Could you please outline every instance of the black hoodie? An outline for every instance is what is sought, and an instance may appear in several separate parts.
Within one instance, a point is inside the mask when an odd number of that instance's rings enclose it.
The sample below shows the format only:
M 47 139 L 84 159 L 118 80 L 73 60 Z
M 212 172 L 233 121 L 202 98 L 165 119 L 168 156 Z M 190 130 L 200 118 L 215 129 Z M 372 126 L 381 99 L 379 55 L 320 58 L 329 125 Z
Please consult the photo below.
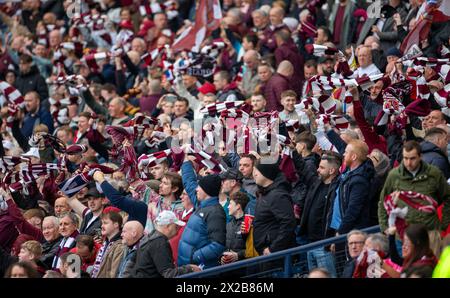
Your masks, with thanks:
M 283 173 L 279 173 L 273 183 L 267 187 L 259 187 L 257 194 L 257 199 L 254 223 L 254 246 L 259 254 L 263 254 L 264 249 L 269 247 L 270 252 L 280 251 L 295 246 L 295 231 L 296 223 L 291 196 L 290 197 L 291 187 Z

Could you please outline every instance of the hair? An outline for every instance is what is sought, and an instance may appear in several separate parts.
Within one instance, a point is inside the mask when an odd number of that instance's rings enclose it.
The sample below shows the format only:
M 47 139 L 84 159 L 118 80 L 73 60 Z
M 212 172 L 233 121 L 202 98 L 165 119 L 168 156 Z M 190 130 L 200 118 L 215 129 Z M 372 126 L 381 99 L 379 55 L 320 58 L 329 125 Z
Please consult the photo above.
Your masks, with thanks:
M 372 239 L 370 240 L 378 246 L 379 246 L 382 252 L 384 253 L 388 253 L 389 249 L 389 243 L 387 238 L 384 234 L 380 233 L 375 233 L 377 234 L 372 234 L 367 237 L 367 239 Z
M 315 60 L 311 59 L 309 60 L 308 60 L 304 63 L 304 67 L 312 67 L 316 68 L 317 66 L 317 62 Z
M 240 159 L 244 158 L 248 158 L 251 159 L 251 160 L 253 164 L 254 165 L 256 161 L 256 157 L 254 155 L 250 154 L 242 154 L 240 157 Z
M 332 40 L 332 36 L 331 32 L 329 28 L 325 26 L 321 26 L 317 28 L 317 30 L 321 29 L 323 30 L 325 35 L 327 36 L 327 41 L 331 41 Z
M 248 195 L 240 191 L 230 195 L 230 200 L 234 201 L 235 203 L 240 205 L 242 210 L 244 211 L 249 201 Z
M 333 168 L 338 169 L 341 167 L 342 163 L 342 157 L 339 153 L 332 151 L 324 151 L 321 157 L 322 160 L 327 160 L 327 161 Z
M 405 257 L 403 265 L 403 270 L 404 270 L 411 266 L 420 259 L 425 256 L 432 256 L 434 255 L 430 247 L 430 242 L 429 238 L 428 231 L 425 225 L 421 224 L 410 224 L 405 230 L 405 236 L 407 236 L 412 244 L 411 250 L 411 254 L 407 257 Z
M 295 91 L 291 90 L 286 90 L 282 92 L 281 95 L 281 99 L 285 98 L 286 97 L 293 97 L 297 98 L 297 93 Z
M 186 98 L 182 97 L 179 97 L 175 100 L 178 102 L 183 102 L 185 103 L 188 108 L 189 106 L 189 102 Z
M 267 12 L 261 9 L 257 9 L 252 12 L 252 17 L 253 15 L 258 13 L 264 17 L 266 17 L 269 15 L 266 13 Z
M 228 82 L 226 83 L 230 83 L 231 79 L 231 77 L 228 71 L 219 71 L 217 74 L 221 80 L 224 80 Z
M 73 131 L 71 127 L 67 125 L 62 125 L 64 126 L 60 126 L 58 129 L 58 131 L 62 131 L 67 133 L 69 134 L 73 134 Z M 79 115 L 80 117 L 82 113 L 80 113 Z
M 34 255 L 35 259 L 39 259 L 41 257 L 43 249 L 42 248 L 41 244 L 37 241 L 34 240 L 30 240 L 25 242 L 21 245 L 21 249 L 24 249 L 28 251 Z
M 351 145 L 353 149 L 353 150 L 357 156 L 357 157 L 360 162 L 365 162 L 363 161 L 367 160 L 368 151 L 369 151 L 368 145 L 364 142 L 360 140 L 351 140 L 348 145 Z
M 257 36 L 255 35 L 250 34 L 245 36 L 244 35 L 244 39 L 248 42 L 252 44 L 253 44 L 254 48 L 256 48 L 259 40 Z
M 78 117 L 79 116 L 80 117 L 84 117 L 88 119 L 91 119 L 91 113 L 86 111 L 79 113 Z
M 36 125 L 33 130 L 33 133 L 43 132 L 48 134 L 49 130 L 46 124 L 41 124 L 43 123 Z
M 60 273 L 56 271 L 52 270 L 47 270 L 45 273 L 44 278 L 64 278 L 64 276 Z
M 31 209 L 30 209 L 24 212 L 23 217 L 27 220 L 32 219 L 30 218 L 36 217 L 40 218 L 42 221 L 45 217 L 45 213 L 43 210 L 37 208 Z
M 61 264 L 63 264 L 67 263 L 67 260 L 70 255 L 74 255 L 74 253 L 73 253 L 69 251 L 70 252 L 63 253 L 60 257 Z
M 405 142 L 403 146 L 403 150 L 407 152 L 410 152 L 415 149 L 418 154 L 420 156 L 422 152 L 420 144 L 416 141 L 412 140 Z
M 183 185 L 181 176 L 178 173 L 168 172 L 163 175 L 163 178 L 166 178 L 171 181 L 172 187 L 172 188 L 177 187 L 178 189 L 175 193 L 176 198 L 177 197 L 180 197 L 183 191 Z
M 32 265 L 30 262 L 26 261 L 20 261 L 10 265 L 5 274 L 5 278 L 11 278 L 12 270 L 15 266 L 18 266 L 22 268 L 26 273 L 28 278 L 38 278 L 39 276 L 38 272 L 37 271 Z
M 26 54 L 21 54 L 19 58 L 19 61 L 22 62 L 27 63 L 31 63 L 33 60 L 31 56 Z
M 347 135 L 354 140 L 358 140 L 359 138 L 358 133 L 351 129 L 346 129 L 342 131 L 341 134 L 345 134 Z
M 122 216 L 119 213 L 112 211 L 111 212 L 103 213 L 101 217 L 103 219 L 108 219 L 112 221 L 114 223 L 118 223 L 119 227 L 119 229 L 121 229 L 123 224 L 123 220 Z
M 312 269 L 309 273 L 309 275 L 316 272 L 319 272 L 326 276 L 327 278 L 331 278 L 331 276 L 328 270 L 324 268 L 316 268 Z
M 52 220 L 54 225 L 57 227 L 59 226 L 59 221 L 58 217 L 54 216 L 47 216 L 43 219 L 45 220 L 47 218 Z
M 75 213 L 71 212 L 68 212 L 64 214 L 61 218 L 61 219 L 67 216 L 68 217 L 69 217 L 75 226 L 78 227 L 79 225 L 79 219 L 77 215 Z
M 408 268 L 403 271 L 404 275 L 404 277 L 409 278 L 410 278 L 414 275 L 418 276 L 420 278 L 432 278 L 432 276 L 434 268 L 430 266 L 426 265 L 415 265 L 417 266 L 412 266 Z
M 351 230 L 347 235 L 347 242 L 351 236 L 356 235 L 360 235 L 364 237 L 364 242 L 367 239 L 368 235 L 367 233 L 360 230 L 358 230 L 354 229 L 356 230 Z
M 311 151 L 314 147 L 317 141 L 317 139 L 313 134 L 308 131 L 305 131 L 296 136 L 296 143 L 303 143 L 306 145 L 306 149 L 309 151 Z
M 116 91 L 116 87 L 115 85 L 110 83 L 105 83 L 107 84 L 102 85 L 101 90 L 104 90 L 108 92 L 109 93 L 117 92 Z
M 76 238 L 76 243 L 77 247 L 80 243 L 81 244 L 88 247 L 89 251 L 93 251 L 95 244 L 93 237 L 89 235 L 78 235 Z
M 444 130 L 444 129 L 437 127 L 432 127 L 434 128 L 430 128 L 426 133 L 424 139 L 427 141 L 433 142 L 437 140 L 440 137 L 447 137 L 447 131 Z
M 275 32 L 275 36 L 279 38 L 284 42 L 288 42 L 290 40 L 291 36 L 290 32 L 289 32 L 285 30 L 279 30 Z

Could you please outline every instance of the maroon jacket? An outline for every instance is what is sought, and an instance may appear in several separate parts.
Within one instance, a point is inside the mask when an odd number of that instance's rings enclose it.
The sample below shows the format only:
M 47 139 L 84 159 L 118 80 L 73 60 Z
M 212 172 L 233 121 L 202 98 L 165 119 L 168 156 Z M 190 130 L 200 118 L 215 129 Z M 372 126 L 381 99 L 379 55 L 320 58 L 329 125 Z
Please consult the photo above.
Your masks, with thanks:
M 160 94 L 155 94 L 157 95 L 152 95 L 142 96 L 139 101 L 139 104 L 141 112 L 148 112 L 149 115 L 152 115 L 151 114 L 156 107 L 157 104 L 161 96 Z
M 265 39 L 261 40 L 262 46 L 266 47 L 270 52 L 273 52 L 276 48 L 275 36 L 273 35 L 278 31 L 284 29 L 288 30 L 289 32 L 289 28 L 284 24 L 278 25 L 280 26 L 275 27 L 271 25 L 267 26 L 263 33 Z
M 291 86 L 289 82 L 289 78 L 286 77 L 276 72 L 267 83 L 264 90 L 264 94 L 267 102 L 266 109 L 267 111 L 271 111 L 275 110 L 282 111 L 283 107 L 281 104 L 281 93 L 286 90 L 290 90 Z
M 375 131 L 373 127 L 368 124 L 364 116 L 364 113 L 361 101 L 353 101 L 353 106 L 355 119 L 364 137 L 364 139 L 367 144 L 369 149 L 369 154 L 373 149 L 378 149 L 385 154 L 387 154 L 387 144 L 386 139 L 382 136 L 378 135 Z
M 293 89 L 297 94 L 301 94 L 302 89 L 302 85 L 304 78 L 304 59 L 300 54 L 295 44 L 291 41 L 283 44 L 275 49 L 275 54 L 276 64 L 277 68 L 281 62 L 285 60 L 290 61 L 294 68 L 294 73 L 290 81 Z

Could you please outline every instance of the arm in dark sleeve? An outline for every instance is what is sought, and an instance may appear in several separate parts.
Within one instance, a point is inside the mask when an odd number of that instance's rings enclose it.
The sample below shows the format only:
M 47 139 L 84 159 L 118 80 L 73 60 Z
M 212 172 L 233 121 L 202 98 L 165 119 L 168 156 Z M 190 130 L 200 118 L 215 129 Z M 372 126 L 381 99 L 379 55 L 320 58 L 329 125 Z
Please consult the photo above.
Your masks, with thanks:
M 398 265 L 403 265 L 403 258 L 400 257 L 397 250 L 396 243 L 395 235 L 389 235 L 388 240 L 389 238 L 389 255 L 391 260 Z
M 136 76 L 139 75 L 139 67 L 132 63 L 132 62 L 128 56 L 126 54 L 122 56 L 122 60 L 125 64 L 127 68 L 130 73 Z
M 166 241 L 162 241 L 156 245 L 151 247 L 153 259 L 156 268 L 159 273 L 165 278 L 170 278 L 192 272 L 191 268 L 188 265 L 177 267 L 174 265 L 172 255 L 170 252 L 170 247 Z
M 41 230 L 28 223 L 22 215 L 20 211 L 17 207 L 13 200 L 9 200 L 8 202 L 7 200 L 9 214 L 15 219 L 15 225 L 18 231 L 22 234 L 27 234 L 31 236 L 36 240 L 40 242 L 42 242 L 45 240 Z
M 17 205 L 20 208 L 26 210 L 36 208 L 38 208 L 38 203 L 36 198 L 32 197 L 24 197 L 24 195 L 19 191 L 15 192 L 11 192 L 11 195 L 14 201 Z
M 347 145 L 333 129 L 331 129 L 326 133 L 327 137 L 329 140 L 336 148 L 341 155 L 343 155 L 345 151 L 345 149 Z
M 0 273 L 2 277 L 3 277 L 6 271 L 10 265 L 18 261 L 18 258 L 10 255 L 0 246 Z
M 15 120 L 13 123 L 12 130 L 13 137 L 14 137 L 24 152 L 27 152 L 30 148 L 28 141 L 24 135 L 22 133 L 19 126 L 19 120 Z
M 113 187 L 106 181 L 104 181 L 100 185 L 104 193 L 111 203 L 118 208 L 128 213 L 130 218 L 133 218 L 141 223 L 145 227 L 147 219 L 147 213 L 148 207 L 144 202 L 140 201 L 134 200 L 121 194 Z
M 292 204 L 290 199 L 286 196 L 275 201 L 271 205 L 271 209 L 274 216 L 279 224 L 279 231 L 277 236 L 271 244 L 269 248 L 270 252 L 274 252 L 282 250 L 288 247 L 288 242 L 291 237 L 295 232 L 296 222 Z
M 89 89 L 87 89 L 81 93 L 86 103 L 95 113 L 100 114 L 106 116 L 108 116 L 109 113 L 107 108 L 98 103 L 93 97 Z
M 340 226 L 338 230 L 338 234 L 346 234 L 355 227 L 355 222 L 359 217 L 365 204 L 365 201 L 369 199 L 368 192 L 370 185 L 369 181 L 365 179 L 359 179 L 355 181 L 352 181 L 351 189 L 349 193 L 348 205 L 346 210 L 342 210 L 344 215 Z
M 240 158 L 238 154 L 236 153 L 228 153 L 223 159 L 226 164 L 230 167 L 232 168 L 239 169 L 239 164 Z
M 109 161 L 108 147 L 101 143 L 95 142 L 91 142 L 89 139 L 89 144 L 92 148 L 93 149 L 102 157 L 107 161 Z
M 222 254 L 225 249 L 226 237 L 226 218 L 225 213 L 222 208 L 217 210 L 216 208 L 217 212 L 211 212 L 205 216 L 205 220 L 207 227 L 208 238 L 210 243 L 195 251 L 193 256 L 193 260 L 199 264 L 203 264 L 208 263 L 214 260 L 218 261 Z
M 115 72 L 115 76 L 116 82 L 118 87 L 117 92 L 120 96 L 123 96 L 126 92 L 127 91 L 126 86 L 126 79 L 123 70 L 116 70 Z
M 40 101 L 46 100 L 48 97 L 48 87 L 43 77 L 41 76 L 39 76 L 37 82 L 37 90 L 36 90 L 40 97 Z

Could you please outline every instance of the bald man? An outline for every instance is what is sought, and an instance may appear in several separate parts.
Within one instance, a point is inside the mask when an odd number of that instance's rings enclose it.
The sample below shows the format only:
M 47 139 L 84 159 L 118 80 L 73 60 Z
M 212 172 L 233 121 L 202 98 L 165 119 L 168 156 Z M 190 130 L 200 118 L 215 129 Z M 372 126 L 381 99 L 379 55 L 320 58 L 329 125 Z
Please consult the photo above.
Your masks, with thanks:
M 54 205 L 54 212 L 56 217 L 60 218 L 66 213 L 71 211 L 71 208 L 68 203 L 66 198 L 64 197 L 60 197 L 56 199 Z
M 275 110 L 282 111 L 283 107 L 281 103 L 281 94 L 283 91 L 292 89 L 291 87 L 290 80 L 294 73 L 294 68 L 292 64 L 288 61 L 284 59 L 279 65 L 277 69 L 277 73 L 273 75 L 266 85 L 264 90 L 267 103 L 266 107 L 266 111 L 273 111 Z
M 422 127 L 426 131 L 439 125 L 443 126 L 447 124 L 443 113 L 439 110 L 433 110 L 426 116 L 422 123 Z
M 123 243 L 125 247 L 124 256 L 119 266 L 118 276 L 117 277 L 121 278 L 125 278 L 130 277 L 130 271 L 133 267 L 136 259 L 136 255 L 139 245 L 140 241 L 144 235 L 144 228 L 140 222 L 136 221 L 128 221 L 123 227 L 121 235 Z
M 259 62 L 259 57 L 260 57 L 258 52 L 254 50 L 248 50 L 244 55 L 243 59 L 245 67 L 242 80 L 242 84 L 240 88 L 246 98 L 250 97 L 253 93 L 258 83 L 258 72 L 257 70 Z
M 372 52 L 371 48 L 364 46 L 359 49 L 359 50 L 357 54 L 358 61 L 360 66 L 354 73 L 354 78 L 358 77 L 369 76 L 374 75 L 382 73 L 381 72 L 375 65 L 372 61 Z
M 289 28 L 283 23 L 283 19 L 285 14 L 284 10 L 280 7 L 273 7 L 269 13 L 270 25 L 266 27 L 263 33 L 262 42 L 263 49 L 263 54 L 269 52 L 273 53 L 277 46 L 275 41 L 274 34 L 278 31 L 284 29 L 289 31 Z

